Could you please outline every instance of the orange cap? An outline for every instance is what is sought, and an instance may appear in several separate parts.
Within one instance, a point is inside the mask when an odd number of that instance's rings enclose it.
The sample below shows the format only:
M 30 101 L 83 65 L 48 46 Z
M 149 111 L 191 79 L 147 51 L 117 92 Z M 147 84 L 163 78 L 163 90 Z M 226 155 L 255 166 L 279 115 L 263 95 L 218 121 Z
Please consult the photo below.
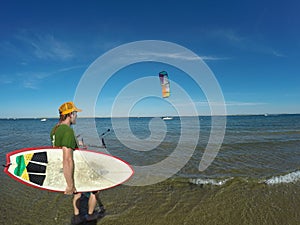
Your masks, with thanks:
M 71 113 L 75 111 L 77 112 L 81 112 L 82 110 L 77 108 L 74 104 L 73 102 L 65 102 L 67 103 L 63 103 L 59 108 L 59 112 L 61 115 L 65 115 Z

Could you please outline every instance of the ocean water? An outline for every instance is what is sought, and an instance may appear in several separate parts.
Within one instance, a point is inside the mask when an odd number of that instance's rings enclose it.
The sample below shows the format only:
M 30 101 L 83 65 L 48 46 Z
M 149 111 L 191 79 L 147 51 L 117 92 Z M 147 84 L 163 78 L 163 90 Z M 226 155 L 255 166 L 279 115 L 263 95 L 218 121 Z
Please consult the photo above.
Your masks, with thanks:
M 212 117 L 186 118 L 176 117 L 165 122 L 159 118 L 121 118 L 112 120 L 108 118 L 87 119 L 87 118 L 78 119 L 78 123 L 75 127 L 76 132 L 89 148 L 99 151 L 105 151 L 99 138 L 106 130 L 111 129 L 104 137 L 108 152 L 125 160 L 135 167 L 137 171 L 132 180 L 120 186 L 101 192 L 101 199 L 107 211 L 107 215 L 96 224 L 129 224 L 133 225 L 148 224 L 179 224 L 256 224 L 300 224 L 300 115 L 260 115 L 258 116 L 228 116 L 225 135 L 220 149 L 216 157 L 206 170 L 199 172 L 199 164 L 207 145 L 212 127 Z M 70 224 L 70 218 L 72 214 L 71 197 L 62 194 L 38 190 L 14 181 L 2 172 L 0 176 L 0 205 L 1 211 L 0 224 L 33 224 Z M 45 122 L 35 119 L 0 119 L 0 150 L 1 164 L 5 164 L 5 153 L 21 148 L 50 145 L 49 132 L 58 119 L 49 119 Z M 153 177 L 159 177 L 160 181 L 151 183 Z M 160 164 L 163 160 L 173 158 L 168 163 Z M 173 168 L 177 169 L 174 174 Z M 154 164 L 156 169 L 152 169 Z

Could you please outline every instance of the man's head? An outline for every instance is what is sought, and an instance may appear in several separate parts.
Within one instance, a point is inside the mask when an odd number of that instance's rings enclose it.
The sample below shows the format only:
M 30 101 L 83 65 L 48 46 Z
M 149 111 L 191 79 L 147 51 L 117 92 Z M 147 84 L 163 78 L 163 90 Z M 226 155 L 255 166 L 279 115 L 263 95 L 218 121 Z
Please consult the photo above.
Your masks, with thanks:
M 77 112 L 81 112 L 82 110 L 77 108 L 74 104 L 73 102 L 68 102 L 64 103 L 59 107 L 60 121 L 63 121 L 67 119 L 68 118 L 70 118 L 70 122 L 71 124 L 75 124 L 76 122 Z
M 73 102 L 65 102 L 67 103 L 63 103 L 59 108 L 59 113 L 60 115 L 64 115 L 74 112 L 81 112 L 82 110 L 77 108 L 74 104 Z

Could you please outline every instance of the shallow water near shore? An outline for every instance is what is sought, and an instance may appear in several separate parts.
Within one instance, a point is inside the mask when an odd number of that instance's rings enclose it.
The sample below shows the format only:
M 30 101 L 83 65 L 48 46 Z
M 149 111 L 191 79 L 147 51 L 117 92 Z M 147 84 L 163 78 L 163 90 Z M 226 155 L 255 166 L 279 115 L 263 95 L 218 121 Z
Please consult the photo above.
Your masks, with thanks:
M 108 214 L 96 224 L 112 225 L 117 224 L 155 224 L 159 225 L 186 224 L 268 224 L 299 224 L 300 220 L 299 206 L 300 200 L 300 187 L 299 183 L 293 184 L 284 184 L 273 186 L 263 184 L 251 183 L 240 180 L 233 180 L 223 186 L 206 185 L 202 186 L 192 184 L 180 181 L 169 180 L 161 183 L 145 187 L 138 187 L 120 186 L 110 190 L 101 192 L 101 199 L 105 206 Z M 1 190 L 1 193 L 7 192 L 11 194 L 1 194 L 1 201 L 6 203 L 1 205 L 1 224 L 70 224 L 71 212 L 72 212 L 71 201 L 71 197 L 59 194 L 36 190 L 29 187 L 21 186 L 12 182 L 7 179 L 7 183 L 14 186 L 15 190 Z
M 198 144 L 193 155 L 187 164 L 174 176 L 162 182 L 145 186 L 129 186 L 125 184 L 102 192 L 100 196 L 108 214 L 96 223 L 105 225 L 120 224 L 152 224 L 162 225 L 169 224 L 209 224 L 300 224 L 300 174 L 299 170 L 300 158 L 300 115 L 275 115 L 273 116 L 236 116 L 228 117 L 225 138 L 222 146 L 216 158 L 207 170 L 200 172 L 198 166 L 207 141 L 210 128 L 210 117 L 200 117 L 201 133 Z M 0 224 L 26 224 L 30 225 L 51 224 L 65 225 L 70 223 L 72 212 L 72 198 L 59 193 L 43 191 L 29 187 L 15 181 L 2 172 L 0 176 L 0 205 L 1 209 Z M 56 123 L 57 119 L 49 119 L 45 122 L 32 119 L 20 120 L 0 120 L 1 164 L 5 164 L 5 154 L 16 149 L 28 147 L 50 145 L 49 132 L 52 126 Z M 162 144 L 156 149 L 150 152 L 133 152 L 117 141 L 113 131 L 105 137 L 106 145 L 112 154 L 122 158 L 134 165 L 159 161 L 171 153 L 180 135 L 180 118 L 176 118 L 165 123 L 168 129 L 167 135 Z M 131 119 L 132 131 L 146 137 L 149 132 L 148 128 L 149 118 Z M 110 119 L 95 119 L 100 133 L 111 127 Z M 95 146 L 100 152 L 102 148 Z

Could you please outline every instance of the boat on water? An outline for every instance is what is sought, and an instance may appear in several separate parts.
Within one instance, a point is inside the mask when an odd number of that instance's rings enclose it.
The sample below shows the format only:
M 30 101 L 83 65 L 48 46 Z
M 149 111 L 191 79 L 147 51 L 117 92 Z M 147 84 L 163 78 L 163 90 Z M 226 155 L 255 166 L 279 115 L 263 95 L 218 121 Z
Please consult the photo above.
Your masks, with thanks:
M 44 118 L 39 121 L 43 122 L 46 122 L 47 120 L 48 119 Z
M 166 116 L 168 117 L 162 117 L 163 120 L 172 120 L 173 118 L 174 117 L 170 117 Z

